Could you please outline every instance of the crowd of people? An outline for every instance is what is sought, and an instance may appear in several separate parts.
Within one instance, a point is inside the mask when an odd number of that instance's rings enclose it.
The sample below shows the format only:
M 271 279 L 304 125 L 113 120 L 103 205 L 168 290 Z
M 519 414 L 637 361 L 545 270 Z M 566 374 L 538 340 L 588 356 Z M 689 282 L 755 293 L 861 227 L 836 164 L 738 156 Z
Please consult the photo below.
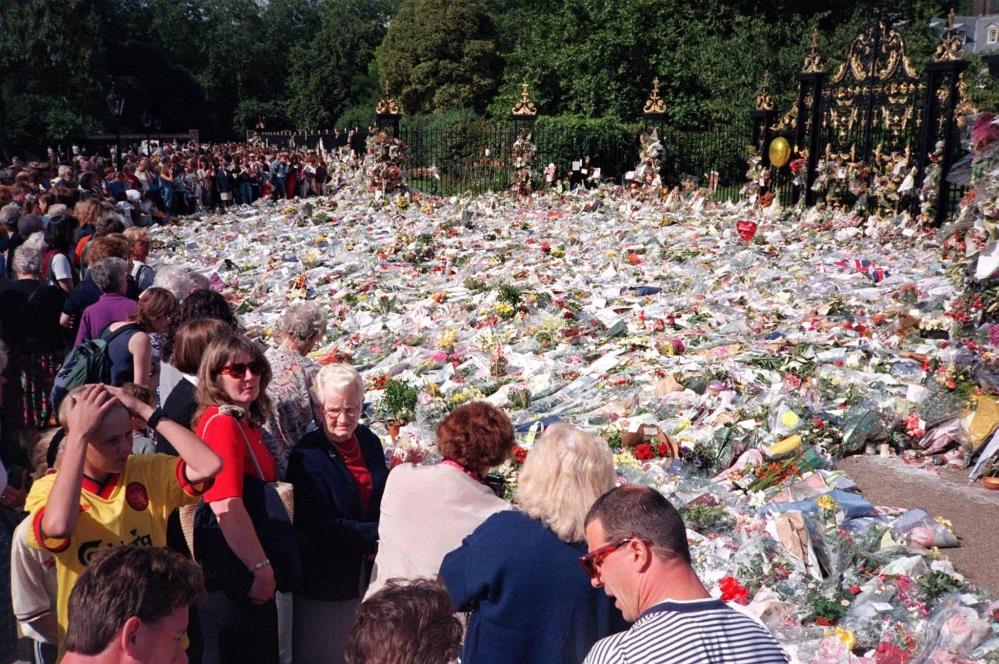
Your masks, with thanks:
M 483 401 L 466 404 L 449 413 L 436 428 L 439 464 L 388 468 L 382 441 L 365 423 L 365 382 L 354 367 L 339 362 L 318 366 L 309 356 L 326 334 L 327 322 L 319 307 L 309 301 L 288 306 L 270 347 L 246 337 L 231 304 L 198 272 L 182 267 L 154 268 L 142 204 L 158 186 L 162 205 L 176 211 L 162 184 L 201 164 L 182 149 L 110 174 L 125 183 L 121 200 L 104 175 L 96 186 L 85 174 L 102 172 L 99 159 L 81 161 L 42 185 L 53 169 L 28 166 L 0 187 L 3 268 L 0 300 L 0 337 L 3 341 L 0 558 L 10 564 L 11 598 L 0 598 L 0 645 L 14 644 L 17 630 L 34 640 L 36 662 L 336 663 L 465 663 L 786 662 L 788 657 L 760 622 L 712 597 L 693 571 L 682 521 L 676 509 L 656 491 L 638 486 L 617 487 L 611 451 L 593 435 L 563 422 L 545 429 L 525 461 L 513 504 L 496 495 L 485 476 L 514 452 L 514 428 L 504 411 Z M 262 168 L 272 155 L 265 147 L 227 146 L 202 157 L 214 168 Z M 284 195 L 323 191 L 322 154 L 298 156 L 294 179 L 285 172 Z M 196 194 L 195 205 L 227 205 L 236 181 Z M 98 357 L 106 367 L 100 381 L 73 369 Z M 132 178 L 142 187 L 137 208 L 131 201 Z M 271 181 L 281 171 L 268 164 Z
M 266 144 L 230 143 L 226 144 L 166 143 L 125 152 L 119 165 L 114 157 L 99 153 L 74 155 L 71 160 L 62 162 L 52 153 L 48 161 L 24 161 L 15 156 L 8 167 L 0 169 L 0 205 L 15 200 L 25 213 L 46 217 L 74 206 L 79 200 L 102 199 L 116 206 L 120 213 L 134 217 L 136 225 L 148 225 L 155 219 L 252 203 L 260 199 L 300 198 L 321 195 L 339 185 L 340 174 L 358 167 L 364 156 L 367 129 L 333 135 L 329 148 L 321 143 L 315 149 L 271 146 Z

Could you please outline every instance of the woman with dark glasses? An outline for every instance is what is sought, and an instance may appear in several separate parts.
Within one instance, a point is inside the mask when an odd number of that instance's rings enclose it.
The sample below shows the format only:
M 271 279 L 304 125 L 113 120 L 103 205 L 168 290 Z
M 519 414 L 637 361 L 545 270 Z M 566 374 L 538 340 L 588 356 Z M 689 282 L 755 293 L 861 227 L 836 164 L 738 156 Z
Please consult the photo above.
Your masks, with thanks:
M 528 455 L 521 470 L 515 502 L 518 509 L 500 512 L 489 517 L 455 550 L 445 556 L 439 572 L 458 611 L 471 611 L 461 661 L 470 664 L 485 662 L 492 664 L 542 662 L 553 664 L 580 664 L 596 640 L 626 629 L 627 624 L 608 596 L 591 586 L 590 580 L 579 564 L 579 556 L 586 553 L 584 518 L 591 504 L 617 482 L 610 448 L 593 436 L 569 424 L 559 422 L 545 431 Z
M 223 469 L 202 499 L 214 515 L 228 550 L 212 548 L 200 536 L 201 513 L 195 521 L 194 554 L 205 569 L 208 599 L 198 612 L 203 642 L 202 664 L 245 663 L 277 664 L 279 660 L 275 573 L 265 552 L 244 498 L 244 492 L 276 480 L 276 463 L 263 441 L 261 427 L 271 409 L 265 390 L 271 378 L 271 370 L 260 347 L 245 336 L 229 334 L 213 340 L 206 349 L 198 371 L 196 432 L 223 460 Z

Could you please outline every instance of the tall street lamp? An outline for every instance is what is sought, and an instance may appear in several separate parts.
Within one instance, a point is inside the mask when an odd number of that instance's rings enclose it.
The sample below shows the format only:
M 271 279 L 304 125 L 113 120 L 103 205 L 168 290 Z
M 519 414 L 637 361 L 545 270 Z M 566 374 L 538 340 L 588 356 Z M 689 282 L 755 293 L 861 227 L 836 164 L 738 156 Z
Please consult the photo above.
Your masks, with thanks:
M 153 114 L 147 109 L 143 112 L 142 120 L 143 126 L 146 132 L 146 156 L 147 158 L 151 156 L 151 131 L 155 122 Z
M 117 91 L 116 82 L 112 82 L 111 89 L 106 98 L 109 109 L 116 122 L 116 168 L 120 170 L 122 168 L 121 143 L 121 118 L 123 113 L 125 98 Z

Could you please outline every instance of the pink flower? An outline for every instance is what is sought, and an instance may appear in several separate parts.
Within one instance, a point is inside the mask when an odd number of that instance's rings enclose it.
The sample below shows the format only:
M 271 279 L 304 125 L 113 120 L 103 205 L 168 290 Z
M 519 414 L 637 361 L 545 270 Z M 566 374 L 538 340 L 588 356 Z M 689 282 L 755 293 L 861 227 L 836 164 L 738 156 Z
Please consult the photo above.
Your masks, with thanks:
M 979 149 L 999 138 L 999 126 L 994 123 L 994 116 L 989 113 L 981 113 L 975 120 L 971 133 L 973 148 Z

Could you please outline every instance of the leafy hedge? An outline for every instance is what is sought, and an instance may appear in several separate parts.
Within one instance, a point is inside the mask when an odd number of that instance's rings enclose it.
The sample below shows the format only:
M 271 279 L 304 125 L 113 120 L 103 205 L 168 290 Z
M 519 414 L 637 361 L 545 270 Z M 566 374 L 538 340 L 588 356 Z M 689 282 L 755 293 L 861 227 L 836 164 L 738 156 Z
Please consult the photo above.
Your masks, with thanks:
M 628 125 L 612 118 L 589 118 L 567 115 L 563 116 L 543 116 L 538 118 L 535 129 L 535 139 L 539 152 L 539 161 L 543 166 L 553 162 L 563 174 L 573 162 L 589 156 L 592 164 L 601 168 L 603 177 L 613 177 L 619 181 L 621 176 L 637 164 L 639 126 Z

